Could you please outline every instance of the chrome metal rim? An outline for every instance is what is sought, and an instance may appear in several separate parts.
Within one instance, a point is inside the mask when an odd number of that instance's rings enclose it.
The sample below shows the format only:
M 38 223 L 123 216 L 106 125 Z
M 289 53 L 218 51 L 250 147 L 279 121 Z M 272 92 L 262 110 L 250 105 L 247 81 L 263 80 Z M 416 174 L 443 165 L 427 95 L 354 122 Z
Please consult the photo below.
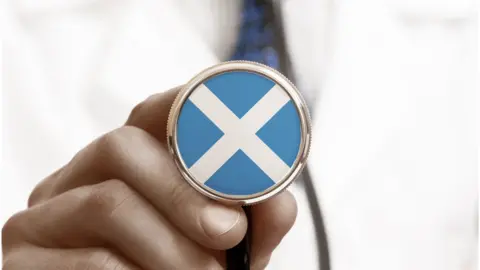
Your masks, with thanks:
M 172 155 L 179 171 L 185 180 L 200 193 L 210 198 L 226 204 L 231 204 L 252 205 L 266 200 L 278 194 L 290 185 L 300 174 L 306 164 L 306 160 L 309 154 L 311 139 L 311 122 L 310 117 L 306 103 L 299 92 L 293 84 L 279 72 L 267 66 L 258 63 L 245 61 L 229 61 L 213 66 L 201 72 L 181 88 L 171 108 L 167 125 L 167 142 L 169 151 Z M 233 71 L 241 71 L 252 72 L 267 77 L 283 88 L 291 98 L 294 103 L 300 118 L 301 133 L 300 148 L 296 158 L 290 170 L 283 179 L 271 187 L 262 192 L 245 196 L 231 195 L 220 193 L 196 181 L 189 171 L 180 155 L 177 142 L 177 123 L 179 115 L 184 103 L 192 92 L 201 84 L 210 78 L 226 72 L 231 72 Z

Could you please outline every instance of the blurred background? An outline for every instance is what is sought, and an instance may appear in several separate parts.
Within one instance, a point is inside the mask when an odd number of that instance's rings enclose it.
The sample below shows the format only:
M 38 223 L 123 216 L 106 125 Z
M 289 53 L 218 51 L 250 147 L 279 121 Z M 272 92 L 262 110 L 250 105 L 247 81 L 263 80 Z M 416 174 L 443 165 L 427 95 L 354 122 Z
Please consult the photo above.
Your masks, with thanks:
M 289 269 L 300 262 L 305 264 L 303 269 L 315 269 L 320 265 L 318 241 L 328 239 L 331 264 L 340 269 L 476 269 L 477 237 L 477 135 L 475 129 L 475 107 L 477 80 L 477 2 L 469 0 L 285 0 L 281 1 L 165 0 L 6 0 L 2 14 L 4 25 L 2 60 L 3 69 L 1 199 L 0 225 L 14 213 L 25 208 L 29 193 L 40 181 L 70 160 L 74 154 L 95 138 L 123 124 L 134 106 L 152 94 L 162 92 L 184 83 L 203 69 L 217 63 L 233 59 L 244 59 L 263 62 L 280 70 L 295 83 L 305 97 L 312 112 L 314 124 L 314 144 L 309 166 L 311 179 L 299 182 L 292 187 L 300 206 L 299 220 L 272 260 L 273 269 Z M 306 246 L 299 252 L 298 245 Z

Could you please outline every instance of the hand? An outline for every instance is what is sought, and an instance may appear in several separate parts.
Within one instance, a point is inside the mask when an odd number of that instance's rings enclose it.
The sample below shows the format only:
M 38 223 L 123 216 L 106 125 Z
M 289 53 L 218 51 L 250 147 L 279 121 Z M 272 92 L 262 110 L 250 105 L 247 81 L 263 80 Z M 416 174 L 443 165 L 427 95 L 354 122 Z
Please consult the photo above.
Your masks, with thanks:
M 166 123 L 170 107 L 177 93 L 175 89 L 162 94 L 154 95 L 135 107 L 125 125 L 99 138 L 82 150 L 67 164 L 42 181 L 34 190 L 30 196 L 27 209 L 11 217 L 3 227 L 2 242 L 4 256 L 3 269 L 117 269 L 223 269 L 225 265 L 225 250 L 234 246 L 241 241 L 247 229 L 247 219 L 241 207 L 227 207 L 205 197 L 193 189 L 180 175 L 166 148 Z M 268 263 L 271 253 L 294 223 L 297 211 L 295 200 L 289 192 L 285 191 L 266 202 L 252 207 L 253 224 L 252 257 L 253 269 L 263 269 Z

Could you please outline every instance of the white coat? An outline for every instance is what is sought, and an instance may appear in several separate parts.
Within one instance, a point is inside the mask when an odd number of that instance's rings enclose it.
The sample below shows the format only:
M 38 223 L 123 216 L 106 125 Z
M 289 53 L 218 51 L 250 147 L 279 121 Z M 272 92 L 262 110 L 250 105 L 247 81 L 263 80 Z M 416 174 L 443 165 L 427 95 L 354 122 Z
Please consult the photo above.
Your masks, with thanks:
M 285 35 L 298 86 L 314 109 L 313 146 L 309 166 L 324 219 L 329 246 L 332 270 L 476 270 L 477 238 L 477 204 L 475 115 L 476 63 L 476 14 L 472 0 L 319 0 L 278 0 L 285 22 Z M 241 1 L 107 0 L 16 0 L 7 2 L 1 16 L 5 22 L 3 60 L 3 125 L 1 181 L 1 224 L 13 213 L 25 208 L 29 193 L 40 180 L 65 163 L 79 150 L 96 137 L 123 124 L 135 104 L 152 94 L 180 85 L 208 66 L 226 60 L 235 41 Z M 299 214 L 296 224 L 274 253 L 269 269 L 318 269 L 317 246 L 312 218 L 303 186 L 296 184 L 291 187 L 299 202 Z

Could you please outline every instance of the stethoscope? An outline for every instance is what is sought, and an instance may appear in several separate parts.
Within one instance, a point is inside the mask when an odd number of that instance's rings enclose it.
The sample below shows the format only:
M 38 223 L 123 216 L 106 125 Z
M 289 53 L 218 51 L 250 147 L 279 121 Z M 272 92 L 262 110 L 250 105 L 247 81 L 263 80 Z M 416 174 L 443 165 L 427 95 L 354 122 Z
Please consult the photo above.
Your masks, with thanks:
M 218 64 L 202 71 L 183 86 L 172 105 L 167 125 L 167 142 L 169 150 L 181 175 L 193 188 L 206 197 L 227 205 L 241 205 L 251 223 L 250 206 L 267 200 L 283 191 L 296 179 L 302 176 L 309 200 L 316 232 L 321 269 L 329 269 L 328 250 L 319 204 L 308 172 L 305 168 L 312 138 L 310 114 L 305 101 L 292 82 L 277 70 L 255 62 L 239 61 L 231 61 Z M 248 230 L 243 240 L 235 247 L 226 251 L 227 269 L 250 269 L 250 248 L 251 230 Z
M 258 63 L 241 61 L 225 62 L 205 69 L 183 86 L 172 106 L 167 127 L 167 141 L 170 152 L 182 176 L 192 187 L 205 196 L 222 203 L 242 205 L 249 220 L 251 222 L 250 206 L 265 201 L 281 192 L 298 178 L 302 179 L 312 214 L 317 242 L 318 260 L 321 270 L 330 270 L 330 260 L 327 237 L 320 205 L 306 161 L 309 153 L 311 138 L 311 120 L 307 104 L 292 82 L 296 79 L 290 69 L 288 56 L 286 53 L 281 65 L 283 74 L 276 70 Z M 196 117 L 187 107 L 192 105 L 207 117 L 214 118 L 213 123 L 234 134 L 243 132 L 238 126 L 248 129 L 255 126 L 247 136 L 258 131 L 261 125 L 257 123 L 251 125 L 240 120 L 246 118 L 243 111 L 235 109 L 242 106 L 235 103 L 235 99 L 242 100 L 242 96 L 236 87 L 229 87 L 229 83 L 244 84 L 247 80 L 252 88 L 258 87 L 259 91 L 267 91 L 266 95 L 275 97 L 270 99 L 263 97 L 257 103 L 266 103 L 265 108 L 274 107 L 269 117 L 288 103 L 295 107 L 295 113 L 286 119 L 297 119 L 298 121 L 285 121 L 286 128 L 299 131 L 298 141 L 289 137 L 283 144 L 293 143 L 289 153 L 282 152 L 282 157 L 287 166 L 277 159 L 274 152 L 264 148 L 259 155 L 255 150 L 264 147 L 253 135 L 251 140 L 258 142 L 245 147 L 246 156 L 251 158 L 266 174 L 259 178 L 273 179 L 272 183 L 264 180 L 261 184 L 255 183 L 244 183 L 240 181 L 228 183 L 217 176 L 221 170 L 224 177 L 229 175 L 235 179 L 234 165 L 230 165 L 228 170 L 222 164 L 229 163 L 238 153 L 232 154 L 228 143 L 215 142 L 204 154 L 186 141 L 190 140 L 189 126 L 200 124 L 188 122 Z M 250 270 L 250 247 L 251 231 L 248 230 L 243 240 L 236 246 L 226 252 L 227 269 Z M 277 21 L 274 25 L 278 27 L 277 32 L 283 34 L 281 19 L 277 17 Z M 262 111 L 261 106 L 253 106 L 250 111 Z M 265 114 L 259 113 L 249 118 L 262 118 Z M 283 44 L 284 36 L 279 36 L 280 44 Z M 233 93 L 232 98 L 228 93 L 237 89 L 237 93 Z M 276 165 L 273 169 L 268 166 L 272 164 Z M 232 163 L 241 166 L 242 162 Z M 248 171 L 249 167 L 239 169 Z M 227 163 L 221 160 L 227 158 Z M 279 48 L 285 52 L 285 48 Z M 224 171 L 229 171 L 226 175 Z

